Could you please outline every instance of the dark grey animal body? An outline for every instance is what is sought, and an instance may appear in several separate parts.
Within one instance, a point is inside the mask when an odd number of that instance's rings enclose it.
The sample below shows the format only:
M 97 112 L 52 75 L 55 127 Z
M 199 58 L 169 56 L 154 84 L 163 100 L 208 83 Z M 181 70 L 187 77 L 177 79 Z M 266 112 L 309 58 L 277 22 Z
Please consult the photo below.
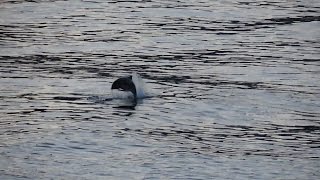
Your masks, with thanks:
M 122 77 L 113 82 L 111 89 L 117 89 L 121 91 L 129 91 L 133 93 L 134 97 L 135 100 L 137 98 L 137 94 L 135 85 L 132 80 L 132 76 L 128 76 L 126 77 Z

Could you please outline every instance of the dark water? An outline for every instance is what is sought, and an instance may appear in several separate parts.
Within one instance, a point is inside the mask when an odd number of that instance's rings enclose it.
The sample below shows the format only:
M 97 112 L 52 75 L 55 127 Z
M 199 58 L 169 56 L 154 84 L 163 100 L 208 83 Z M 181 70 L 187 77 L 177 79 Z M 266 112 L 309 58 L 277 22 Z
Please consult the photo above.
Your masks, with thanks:
M 320 15 L 320 4 L 319 0 L 293 1 L 253 1 L 249 0 L 221 1 L 206 0 L 196 1 L 162 1 L 158 0 L 112 1 L 101 0 L 73 1 L 36 0 L 28 1 L 2 0 L 0 6 L 0 179 L 318 179 L 320 175 L 320 61 Z M 102 101 L 110 97 L 110 85 L 118 77 L 130 74 L 137 71 L 144 79 L 153 96 L 138 102 L 138 106 L 122 108 L 114 101 Z

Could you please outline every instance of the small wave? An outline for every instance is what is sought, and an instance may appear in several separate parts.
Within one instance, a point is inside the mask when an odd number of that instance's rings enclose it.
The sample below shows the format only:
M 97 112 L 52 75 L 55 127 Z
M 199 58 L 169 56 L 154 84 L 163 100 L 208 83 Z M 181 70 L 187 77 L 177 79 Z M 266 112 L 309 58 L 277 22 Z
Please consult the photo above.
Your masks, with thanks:
M 99 103 L 104 103 L 108 101 L 110 101 L 113 99 L 111 97 L 99 96 L 91 96 L 87 98 L 87 100 L 92 102 Z

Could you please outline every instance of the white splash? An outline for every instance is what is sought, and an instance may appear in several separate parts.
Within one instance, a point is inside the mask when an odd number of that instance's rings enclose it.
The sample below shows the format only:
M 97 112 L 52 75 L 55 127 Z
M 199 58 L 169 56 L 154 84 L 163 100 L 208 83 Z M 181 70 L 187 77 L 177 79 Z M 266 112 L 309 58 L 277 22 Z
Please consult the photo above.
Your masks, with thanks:
M 132 92 L 128 91 L 120 91 L 116 89 L 112 89 L 112 91 L 111 91 L 113 99 L 134 99 L 134 96 Z
M 145 98 L 147 94 L 146 93 L 146 88 L 145 84 L 140 76 L 135 72 L 133 72 L 132 75 L 132 80 L 136 88 L 137 96 L 138 100 L 139 99 Z

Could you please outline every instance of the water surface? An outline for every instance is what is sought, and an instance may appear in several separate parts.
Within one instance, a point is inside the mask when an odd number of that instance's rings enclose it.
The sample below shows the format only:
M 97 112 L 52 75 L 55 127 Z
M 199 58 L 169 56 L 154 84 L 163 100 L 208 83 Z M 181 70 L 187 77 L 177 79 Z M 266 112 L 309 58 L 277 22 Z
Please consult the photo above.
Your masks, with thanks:
M 319 53 L 320 3 L 314 0 L 300 1 L 212 1 L 208 0 L 194 1 L 168 1 L 152 0 L 130 1 L 100 1 L 96 0 L 80 1 L 33 1 L 7 0 L 0 3 L 0 179 L 200 179 L 318 179 L 320 175 L 319 169 L 320 141 L 320 74 Z M 139 101 L 136 106 L 122 106 L 110 99 L 110 88 L 113 80 L 137 71 L 143 78 L 153 96 Z

